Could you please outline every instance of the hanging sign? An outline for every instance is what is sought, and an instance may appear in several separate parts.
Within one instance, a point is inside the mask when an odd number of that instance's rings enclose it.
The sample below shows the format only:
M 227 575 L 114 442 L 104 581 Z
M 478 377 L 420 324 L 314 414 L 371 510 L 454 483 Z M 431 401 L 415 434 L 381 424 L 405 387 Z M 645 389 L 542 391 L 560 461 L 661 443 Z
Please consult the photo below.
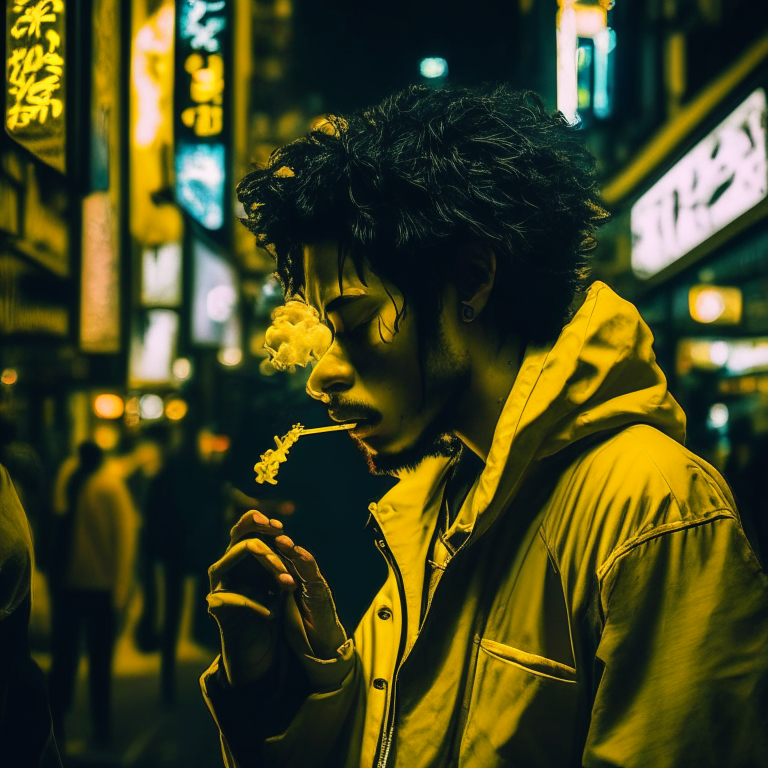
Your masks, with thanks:
M 64 71 L 66 66 L 65 45 L 65 0 L 9 0 L 6 5 L 6 98 L 5 125 L 7 133 L 16 141 L 40 159 L 60 171 L 65 172 L 66 106 Z
M 229 0 L 178 0 L 176 19 L 176 141 L 175 146 L 176 198 L 181 207 L 206 229 L 216 231 L 223 227 L 226 195 L 226 169 L 227 165 L 225 108 L 227 76 L 225 63 L 227 54 L 229 15 Z

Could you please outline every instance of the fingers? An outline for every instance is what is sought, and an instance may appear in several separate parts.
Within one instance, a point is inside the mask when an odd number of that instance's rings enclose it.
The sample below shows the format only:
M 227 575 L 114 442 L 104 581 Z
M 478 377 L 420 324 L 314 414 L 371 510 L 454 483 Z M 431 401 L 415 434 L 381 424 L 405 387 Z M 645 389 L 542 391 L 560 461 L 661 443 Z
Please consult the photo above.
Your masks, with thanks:
M 292 569 L 301 581 L 303 594 L 312 598 L 324 598 L 330 594 L 327 584 L 321 573 L 313 556 L 306 550 L 299 546 L 294 545 L 293 541 L 286 535 L 281 535 L 274 540 L 281 553 L 289 560 Z
M 208 571 L 212 592 L 220 587 L 223 578 L 239 563 L 245 558 L 254 557 L 267 571 L 271 572 L 280 584 L 290 587 L 294 585 L 294 580 L 279 556 L 272 551 L 263 541 L 253 538 L 242 540 L 229 548 L 222 558 L 211 566 Z
M 252 508 L 242 516 L 230 531 L 230 548 L 246 536 L 255 534 L 272 537 L 280 535 L 283 531 L 283 524 L 278 520 L 274 519 L 270 519 L 261 512 Z
M 208 611 L 217 621 L 222 620 L 226 621 L 231 616 L 239 615 L 245 612 L 249 611 L 265 618 L 271 618 L 271 613 L 267 608 L 260 604 L 242 595 L 236 593 L 224 591 L 218 591 L 209 594 L 206 598 L 208 605 Z

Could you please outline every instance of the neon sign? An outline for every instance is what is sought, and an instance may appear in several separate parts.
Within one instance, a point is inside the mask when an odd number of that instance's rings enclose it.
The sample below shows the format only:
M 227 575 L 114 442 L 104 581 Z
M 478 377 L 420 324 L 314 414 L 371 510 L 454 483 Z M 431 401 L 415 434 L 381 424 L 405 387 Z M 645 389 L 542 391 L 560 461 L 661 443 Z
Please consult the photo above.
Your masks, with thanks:
M 631 212 L 632 248 L 632 268 L 638 278 L 647 279 L 664 269 L 757 204 L 768 196 L 768 163 L 763 115 L 766 109 L 766 92 L 759 87 L 732 113 L 681 159 L 633 205 Z
M 42 160 L 61 171 L 65 171 L 65 97 L 64 78 L 65 56 L 64 36 L 65 22 L 65 0 L 16 0 L 7 4 L 6 112 L 5 123 L 7 132 L 17 141 Z
M 228 0 L 180 0 L 177 6 L 177 49 L 176 194 L 178 202 L 192 217 L 209 230 L 219 230 L 224 224 L 226 157 L 224 140 L 225 122 L 224 106 L 226 82 L 225 51 L 227 42 L 228 12 Z

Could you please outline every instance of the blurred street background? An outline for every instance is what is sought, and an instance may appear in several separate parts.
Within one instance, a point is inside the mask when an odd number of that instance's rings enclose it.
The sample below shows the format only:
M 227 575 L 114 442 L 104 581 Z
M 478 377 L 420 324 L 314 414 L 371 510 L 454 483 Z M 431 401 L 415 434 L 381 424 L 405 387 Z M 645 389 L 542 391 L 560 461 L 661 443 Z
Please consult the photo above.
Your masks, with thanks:
M 233 193 L 238 180 L 279 146 L 297 138 L 328 115 L 364 107 L 413 82 L 433 87 L 503 81 L 534 91 L 577 126 L 596 157 L 611 221 L 601 232 L 592 271 L 637 306 L 654 333 L 657 358 L 688 417 L 688 446 L 726 474 L 755 546 L 768 555 L 768 9 L 765 0 L 395 0 L 385 3 L 328 0 L 6 0 L 4 21 L 5 119 L 0 138 L 0 461 L 10 473 L 33 528 L 36 559 L 30 638 L 36 660 L 48 672 L 54 651 L 68 660 L 51 679 L 57 737 L 67 765 L 211 768 L 220 764 L 217 731 L 200 697 L 197 679 L 217 653 L 218 634 L 205 612 L 206 569 L 226 547 L 229 529 L 244 508 L 242 494 L 257 495 L 324 567 L 346 628 L 353 629 L 387 572 L 364 528 L 368 506 L 392 481 L 371 477 L 348 438 L 340 433 L 308 438 L 293 448 L 277 488 L 254 485 L 253 464 L 291 425 L 324 426 L 327 412 L 304 394 L 304 375 L 260 373 L 271 309 L 283 302 L 270 257 L 237 220 L 244 214 Z M 115 546 L 133 554 L 118 624 L 111 627 L 97 605 L 82 617 L 83 636 L 53 642 L 57 620 L 67 631 L 72 613 L 56 618 L 60 549 L 78 536 L 61 528 L 70 479 L 97 476 L 123 511 L 124 530 Z M 116 643 L 112 673 L 99 662 L 98 648 Z

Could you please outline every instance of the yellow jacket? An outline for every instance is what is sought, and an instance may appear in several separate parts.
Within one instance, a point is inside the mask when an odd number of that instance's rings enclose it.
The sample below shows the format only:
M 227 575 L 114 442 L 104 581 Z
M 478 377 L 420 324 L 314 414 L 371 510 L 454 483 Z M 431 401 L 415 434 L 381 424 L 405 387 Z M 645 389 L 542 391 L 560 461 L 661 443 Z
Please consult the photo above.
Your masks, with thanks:
M 221 731 L 225 762 L 228 766 L 442 768 L 665 766 L 768 766 L 768 580 L 744 535 L 730 491 L 716 470 L 683 447 L 685 416 L 670 394 L 652 351 L 652 335 L 635 308 L 602 283 L 594 283 L 578 313 L 552 346 L 529 349 L 496 427 L 486 466 L 445 537 L 425 614 L 421 616 L 427 562 L 450 462 L 432 458 L 404 477 L 371 511 L 376 543 L 389 563 L 389 578 L 336 660 L 301 659 L 303 673 L 285 678 L 276 693 L 266 684 L 229 689 L 216 661 L 201 679 L 204 694 Z

